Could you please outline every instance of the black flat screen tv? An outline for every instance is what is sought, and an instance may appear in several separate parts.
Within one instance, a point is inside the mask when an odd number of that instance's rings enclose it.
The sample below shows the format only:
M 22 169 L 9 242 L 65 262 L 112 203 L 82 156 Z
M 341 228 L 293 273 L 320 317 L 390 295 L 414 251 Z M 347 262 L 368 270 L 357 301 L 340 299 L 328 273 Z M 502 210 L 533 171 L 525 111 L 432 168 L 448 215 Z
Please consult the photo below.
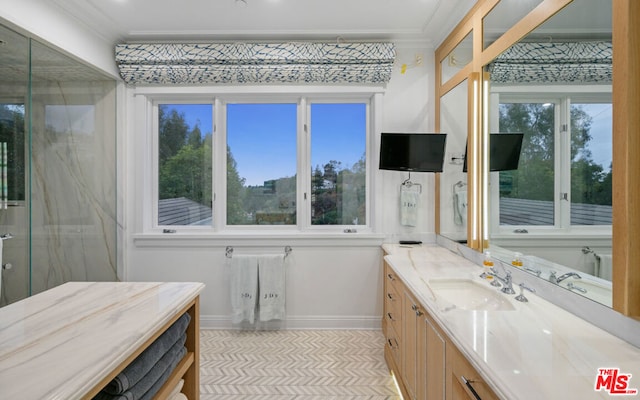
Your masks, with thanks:
M 446 134 L 440 133 L 382 133 L 381 137 L 380 158 L 379 169 L 418 172 L 442 172 L 444 160 L 446 141 Z
M 490 171 L 493 172 L 498 171 L 517 170 L 523 141 L 523 133 L 492 133 L 490 136 L 490 150 Z M 467 156 L 465 151 L 465 154 L 463 172 L 467 172 Z

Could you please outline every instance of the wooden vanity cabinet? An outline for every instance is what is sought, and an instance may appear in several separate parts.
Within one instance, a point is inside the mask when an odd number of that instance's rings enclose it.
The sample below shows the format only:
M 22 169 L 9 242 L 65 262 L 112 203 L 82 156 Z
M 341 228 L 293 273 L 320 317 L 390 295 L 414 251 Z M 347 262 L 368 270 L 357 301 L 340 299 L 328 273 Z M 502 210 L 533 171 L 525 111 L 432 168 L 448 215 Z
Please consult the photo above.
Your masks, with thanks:
M 477 372 L 445 334 L 424 307 L 417 301 L 415 296 L 399 278 L 391 266 L 385 260 L 384 265 L 384 316 L 382 324 L 386 341 L 385 348 L 385 357 L 388 366 L 395 376 L 403 396 L 406 400 L 443 400 L 476 399 L 489 400 L 498 399 L 480 377 Z M 474 390 L 478 397 L 474 397 Z
M 384 282 L 383 287 L 384 297 L 383 318 L 382 322 L 383 332 L 385 336 L 385 359 L 388 365 L 395 375 L 398 382 L 399 380 L 401 361 L 401 349 L 402 337 L 400 336 L 402 332 L 400 323 L 401 315 L 402 299 L 398 293 L 402 293 L 402 291 L 398 292 L 397 286 L 401 284 L 394 272 L 386 262 L 384 264 Z M 400 389 L 404 390 L 404 386 Z

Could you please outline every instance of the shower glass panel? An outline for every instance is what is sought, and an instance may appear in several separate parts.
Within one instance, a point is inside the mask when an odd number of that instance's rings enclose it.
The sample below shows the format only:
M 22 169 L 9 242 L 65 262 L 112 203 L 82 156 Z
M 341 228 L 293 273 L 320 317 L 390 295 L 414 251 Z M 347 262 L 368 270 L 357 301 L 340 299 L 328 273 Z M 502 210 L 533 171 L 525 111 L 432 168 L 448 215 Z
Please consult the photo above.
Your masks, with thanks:
M 27 297 L 29 292 L 29 239 L 28 204 L 26 197 L 28 167 L 25 144 L 28 138 L 27 115 L 29 87 L 29 39 L 0 25 L 0 158 L 6 159 L 2 164 L 0 188 L 0 235 L 12 234 L 12 238 L 3 241 L 0 265 L 0 306 Z
M 3 290 L 0 307 L 70 281 L 117 281 L 116 250 L 116 85 L 115 80 L 35 40 L 22 37 L 24 46 L 19 49 L 27 58 L 23 68 L 27 77 L 22 87 L 16 87 L 18 81 L 6 71 L 16 72 L 16 67 L 2 69 L 2 139 L 7 141 L 8 200 L 6 209 L 2 208 L 2 190 L 0 185 L 0 234 L 11 231 L 13 239 L 4 241 L 3 263 L 10 263 L 13 268 L 3 270 Z M 14 125 L 5 124 L 5 115 L 13 115 Z M 10 58 L 2 57 L 2 63 L 17 58 L 13 51 Z M 0 157 L 4 149 L 0 143 Z M 22 131 L 17 128 L 21 120 Z

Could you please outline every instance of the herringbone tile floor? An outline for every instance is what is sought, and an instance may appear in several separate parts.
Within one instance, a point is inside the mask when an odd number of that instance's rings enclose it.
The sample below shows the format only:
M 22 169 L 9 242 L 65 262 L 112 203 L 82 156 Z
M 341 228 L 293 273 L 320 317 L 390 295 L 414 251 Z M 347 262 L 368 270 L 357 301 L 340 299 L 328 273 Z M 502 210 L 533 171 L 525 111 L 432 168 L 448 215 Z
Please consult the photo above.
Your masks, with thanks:
M 242 399 L 263 400 L 400 400 L 386 365 L 383 354 L 384 340 L 381 331 L 355 330 L 317 331 L 303 330 L 257 331 L 201 330 L 200 355 L 201 400 L 238 400 Z

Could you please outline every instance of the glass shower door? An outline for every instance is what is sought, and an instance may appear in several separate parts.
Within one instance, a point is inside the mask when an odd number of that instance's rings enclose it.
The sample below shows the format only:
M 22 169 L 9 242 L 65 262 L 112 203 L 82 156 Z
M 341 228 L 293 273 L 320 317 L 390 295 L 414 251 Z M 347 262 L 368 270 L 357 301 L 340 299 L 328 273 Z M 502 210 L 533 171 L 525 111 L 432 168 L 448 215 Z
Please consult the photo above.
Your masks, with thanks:
M 0 26 L 0 237 L 3 237 L 0 255 L 0 307 L 25 298 L 30 294 L 29 247 L 29 206 L 26 195 L 28 186 L 28 147 L 28 105 L 29 83 L 29 39 L 4 27 Z

